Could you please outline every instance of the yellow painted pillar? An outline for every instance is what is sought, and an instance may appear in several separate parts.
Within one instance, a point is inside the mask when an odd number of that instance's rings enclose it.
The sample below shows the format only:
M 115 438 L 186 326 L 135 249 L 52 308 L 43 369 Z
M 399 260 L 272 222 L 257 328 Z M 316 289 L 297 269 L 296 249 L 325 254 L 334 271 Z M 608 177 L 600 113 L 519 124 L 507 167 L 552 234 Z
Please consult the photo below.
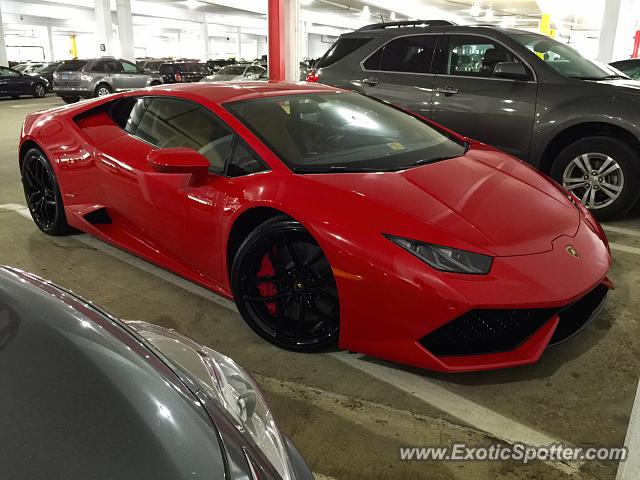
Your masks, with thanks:
M 540 25 L 539 28 L 540 32 L 546 35 L 550 35 L 551 33 L 551 18 L 550 14 L 542 14 L 540 21 Z
M 70 52 L 72 56 L 74 59 L 78 57 L 78 53 L 76 39 L 76 35 L 72 35 L 70 36 L 71 42 L 71 48 Z

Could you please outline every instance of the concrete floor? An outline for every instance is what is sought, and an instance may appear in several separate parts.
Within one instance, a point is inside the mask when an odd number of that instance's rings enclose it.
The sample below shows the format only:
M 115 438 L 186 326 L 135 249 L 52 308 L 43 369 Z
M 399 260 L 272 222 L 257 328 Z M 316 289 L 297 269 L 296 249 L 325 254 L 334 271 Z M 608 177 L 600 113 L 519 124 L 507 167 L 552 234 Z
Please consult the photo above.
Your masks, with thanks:
M 610 235 L 616 245 L 611 276 L 618 286 L 601 316 L 574 340 L 545 352 L 539 364 L 516 369 L 449 376 L 409 369 L 345 353 L 304 355 L 283 351 L 264 342 L 251 332 L 230 304 L 185 281 L 84 235 L 47 238 L 21 211 L 0 206 L 0 263 L 26 269 L 56 282 L 101 305 L 121 318 L 144 320 L 172 328 L 230 356 L 257 375 L 285 431 L 293 438 L 315 473 L 341 479 L 405 479 L 409 478 L 448 479 L 615 479 L 617 464 L 609 462 L 588 462 L 577 465 L 534 463 L 525 466 L 508 462 L 400 462 L 398 447 L 445 445 L 459 442 L 480 446 L 498 440 L 541 444 L 548 440 L 561 441 L 576 446 L 621 446 L 624 442 L 640 371 L 639 323 L 640 221 L 634 217 L 611 225 L 622 229 Z M 22 120 L 27 113 L 62 104 L 55 96 L 42 99 L 0 100 L 0 205 L 24 203 L 17 165 L 17 144 Z

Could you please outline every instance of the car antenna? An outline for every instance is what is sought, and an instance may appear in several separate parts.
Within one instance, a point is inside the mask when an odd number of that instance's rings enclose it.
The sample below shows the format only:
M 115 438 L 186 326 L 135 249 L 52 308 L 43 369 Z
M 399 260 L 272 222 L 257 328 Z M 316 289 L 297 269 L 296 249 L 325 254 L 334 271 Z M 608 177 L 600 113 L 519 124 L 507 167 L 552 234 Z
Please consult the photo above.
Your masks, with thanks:
M 384 18 L 382 14 L 383 13 L 379 13 L 380 19 L 381 17 L 381 21 L 384 25 L 385 21 Z

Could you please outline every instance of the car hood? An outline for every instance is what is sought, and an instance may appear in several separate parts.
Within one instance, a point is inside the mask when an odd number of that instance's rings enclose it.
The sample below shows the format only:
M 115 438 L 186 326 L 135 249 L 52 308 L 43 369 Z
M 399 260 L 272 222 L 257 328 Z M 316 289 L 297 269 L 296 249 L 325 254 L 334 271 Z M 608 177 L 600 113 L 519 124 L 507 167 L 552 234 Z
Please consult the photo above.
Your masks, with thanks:
M 607 80 L 598 80 L 593 82 L 599 84 L 622 88 L 632 92 L 633 93 L 640 93 L 640 81 L 631 79 L 611 79 Z
M 471 150 L 463 156 L 397 172 L 325 174 L 312 174 L 313 180 L 354 193 L 360 200 L 376 203 L 377 218 L 397 219 L 399 214 L 404 218 L 408 217 L 416 225 L 425 224 L 448 236 L 498 256 L 527 255 L 551 250 L 553 240 L 563 235 L 574 236 L 579 228 L 580 214 L 556 186 L 524 163 L 495 150 L 482 147 Z M 396 231 L 386 231 L 382 233 L 402 234 Z M 429 238 L 415 238 L 424 241 L 434 241 Z M 384 225 L 379 226 L 383 229 L 389 229 Z
M 0 266 L 0 412 L 3 451 L 0 460 L 3 478 L 83 478 L 89 467 L 94 478 L 165 478 L 180 479 L 203 478 L 224 479 L 224 461 L 216 430 L 205 412 L 178 379 L 153 354 L 118 323 L 74 296 L 33 275 Z

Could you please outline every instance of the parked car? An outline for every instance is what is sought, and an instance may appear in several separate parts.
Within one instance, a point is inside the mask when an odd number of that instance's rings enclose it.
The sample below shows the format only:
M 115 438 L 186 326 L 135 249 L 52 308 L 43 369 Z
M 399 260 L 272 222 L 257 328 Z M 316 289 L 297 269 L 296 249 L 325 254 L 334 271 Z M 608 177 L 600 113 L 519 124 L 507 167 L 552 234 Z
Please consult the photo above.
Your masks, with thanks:
M 43 66 L 46 63 L 42 62 L 25 62 L 27 63 L 22 63 L 15 66 L 14 69 L 19 72 L 27 75 L 32 73 Z
M 236 63 L 235 59 L 214 59 L 206 61 L 206 65 L 208 69 L 209 69 L 211 73 L 215 73 L 225 66 L 232 65 Z
M 293 444 L 280 430 L 259 387 L 250 374 L 229 358 L 182 335 L 145 322 L 123 322 L 71 292 L 29 273 L 11 267 L 0 267 L 0 397 L 2 444 L 0 467 L 4 478 L 86 478 L 88 471 L 92 478 L 229 479 L 313 480 L 313 476 Z
M 236 64 L 227 66 L 221 69 L 215 74 L 205 77 L 200 81 L 204 82 L 242 81 L 256 80 L 267 71 L 265 68 L 259 65 L 247 64 Z
M 48 83 L 48 90 L 52 92 L 53 86 L 53 74 L 56 70 L 63 62 L 61 61 L 56 61 L 52 62 L 48 62 L 30 74 L 34 76 L 46 79 Z
M 174 61 L 170 58 L 165 58 L 163 59 L 147 59 L 141 60 L 135 63 L 144 71 L 149 72 L 157 74 L 159 73 L 160 66 L 165 63 Z
M 374 24 L 340 37 L 319 62 L 316 78 L 322 83 L 351 89 L 401 106 L 462 134 L 495 146 L 528 162 L 552 177 L 575 195 L 601 219 L 617 217 L 631 209 L 638 201 L 640 193 L 640 111 L 635 107 L 640 98 L 640 85 L 609 67 L 589 61 L 570 47 L 546 36 L 520 30 L 483 26 L 455 26 L 446 21 L 426 21 Z
M 210 71 L 205 64 L 198 62 L 172 62 L 170 63 L 163 63 L 159 68 L 159 73 L 162 77 L 164 83 L 187 83 L 198 82 L 203 78 L 212 73 Z
M 609 64 L 611 66 L 620 71 L 629 77 L 635 80 L 640 80 L 640 59 L 634 58 L 635 59 L 630 59 L 613 62 Z
M 18 98 L 22 95 L 32 96 L 38 98 L 44 97 L 49 89 L 48 81 L 42 78 L 23 74 L 13 69 L 0 66 L 0 96 L 9 96 L 13 98 Z
M 117 94 L 91 102 L 27 115 L 20 140 L 19 161 L 26 201 L 37 227 L 51 236 L 68 233 L 71 227 L 99 237 L 235 301 L 241 316 L 258 335 L 281 348 L 309 352 L 334 346 L 414 366 L 449 372 L 498 368 L 535 363 L 548 345 L 563 342 L 587 325 L 602 309 L 611 283 L 606 277 L 611 263 L 606 236 L 587 209 L 570 194 L 531 167 L 487 145 L 472 141 L 375 99 L 336 88 L 305 83 L 194 84 Z
M 159 85 L 163 82 L 161 76 L 143 71 L 136 65 L 126 60 L 109 57 L 102 57 L 94 59 L 77 59 L 65 61 L 56 70 L 53 75 L 53 91 L 67 103 L 77 102 L 81 98 L 92 98 L 107 95 L 114 92 Z

